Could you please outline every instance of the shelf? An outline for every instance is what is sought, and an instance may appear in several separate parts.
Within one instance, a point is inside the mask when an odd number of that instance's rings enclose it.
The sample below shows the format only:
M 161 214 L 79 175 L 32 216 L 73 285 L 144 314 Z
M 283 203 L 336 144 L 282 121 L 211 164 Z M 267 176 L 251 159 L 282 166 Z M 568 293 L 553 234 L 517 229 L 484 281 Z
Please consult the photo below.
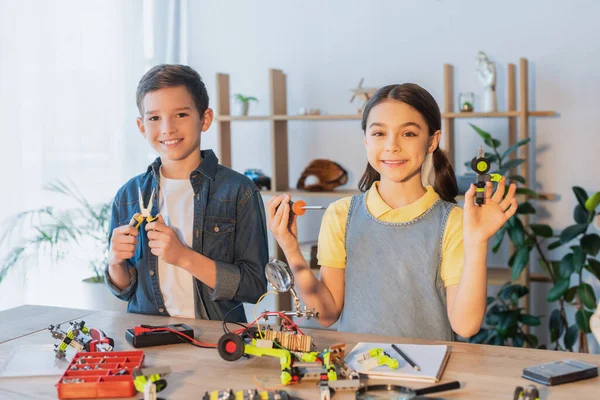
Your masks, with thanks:
M 291 121 L 295 120 L 302 121 L 327 121 L 360 120 L 362 116 L 359 114 L 353 114 L 349 115 L 278 115 L 256 116 L 242 116 L 220 115 L 215 116 L 215 121 Z
M 287 120 L 324 121 L 329 121 L 352 120 L 360 120 L 362 116 L 361 114 L 351 114 L 349 115 L 274 115 L 273 118 L 275 120 Z
M 313 192 L 295 189 L 290 189 L 286 191 L 261 191 L 263 196 L 276 196 L 286 194 L 290 194 L 293 198 L 312 197 L 335 198 L 349 197 L 353 195 L 362 193 L 356 189 L 344 189 L 326 192 Z M 553 194 L 539 194 L 538 200 L 554 200 L 557 196 Z M 516 197 L 518 202 L 521 203 L 532 198 L 526 195 L 517 195 Z M 464 201 L 464 195 L 460 195 L 455 198 L 459 202 Z
M 489 118 L 512 117 L 519 117 L 522 113 L 519 111 L 508 111 L 504 112 L 451 112 L 443 113 L 442 116 L 444 118 Z M 531 111 L 527 112 L 527 116 L 534 117 L 555 116 L 558 114 L 553 111 Z
M 276 196 L 285 194 L 289 194 L 293 200 L 299 198 L 317 197 L 324 198 L 341 198 L 348 197 L 362 193 L 358 190 L 354 189 L 339 190 L 324 192 L 313 192 L 302 190 L 295 189 L 291 189 L 287 191 L 261 191 L 262 196 Z
M 216 121 L 268 121 L 272 119 L 270 116 L 242 116 L 220 115 L 216 115 L 215 118 Z

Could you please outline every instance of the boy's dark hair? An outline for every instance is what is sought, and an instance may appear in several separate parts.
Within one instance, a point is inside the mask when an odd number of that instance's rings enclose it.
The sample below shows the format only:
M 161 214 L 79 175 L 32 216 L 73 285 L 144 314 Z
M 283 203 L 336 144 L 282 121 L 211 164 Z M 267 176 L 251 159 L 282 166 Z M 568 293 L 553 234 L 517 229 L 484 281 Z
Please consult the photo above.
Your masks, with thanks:
M 170 64 L 161 64 L 153 67 L 144 74 L 139 83 L 136 92 L 136 101 L 139 112 L 143 117 L 143 101 L 144 97 L 147 93 L 167 87 L 183 86 L 187 89 L 195 103 L 201 119 L 208 107 L 209 103 L 209 97 L 205 86 L 199 74 L 192 68 L 186 65 Z
M 383 101 L 391 99 L 405 103 L 419 112 L 427 124 L 430 136 L 433 136 L 436 131 L 441 130 L 441 113 L 438 105 L 430 93 L 418 85 L 410 83 L 395 85 L 389 85 L 381 88 L 369 99 L 364 108 L 361 121 L 361 127 L 365 135 L 368 116 L 372 108 Z M 433 160 L 435 175 L 434 189 L 442 199 L 449 202 L 456 203 L 455 198 L 458 194 L 458 186 L 455 174 L 451 165 L 444 152 L 438 147 L 433 153 Z M 369 163 L 359 183 L 359 189 L 363 192 L 367 191 L 375 181 L 380 180 L 380 175 Z

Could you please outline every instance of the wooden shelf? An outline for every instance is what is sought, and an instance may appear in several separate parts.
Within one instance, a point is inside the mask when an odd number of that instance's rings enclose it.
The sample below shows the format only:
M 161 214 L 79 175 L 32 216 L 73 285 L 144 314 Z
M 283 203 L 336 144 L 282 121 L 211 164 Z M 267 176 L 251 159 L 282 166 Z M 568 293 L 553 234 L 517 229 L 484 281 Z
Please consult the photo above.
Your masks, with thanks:
M 272 116 L 242 116 L 220 115 L 216 115 L 215 118 L 216 121 L 268 121 L 272 120 Z
M 446 112 L 442 114 L 442 118 L 490 118 L 513 117 L 518 117 L 522 115 L 521 111 L 515 111 L 497 112 Z M 533 117 L 555 116 L 558 114 L 553 111 L 530 111 L 526 113 L 526 116 Z
M 276 196 L 286 194 L 290 194 L 293 198 L 312 197 L 335 198 L 342 198 L 351 196 L 362 193 L 357 189 L 343 189 L 327 192 L 313 192 L 295 189 L 287 189 L 289 190 L 269 191 L 261 191 L 262 196 Z M 551 194 L 539 194 L 538 200 L 554 200 L 557 195 Z M 532 198 L 526 195 L 517 195 L 516 197 L 518 202 L 520 203 Z M 456 201 L 464 201 L 464 195 L 460 195 L 456 197 Z
M 289 194 L 293 199 L 300 198 L 341 198 L 348 197 L 362 193 L 356 189 L 338 190 L 326 192 L 311 192 L 303 190 L 293 189 L 285 191 L 261 191 L 262 196 L 276 196 L 285 194 Z
M 286 120 L 293 121 L 291 120 L 308 121 L 326 121 L 359 120 L 362 118 L 361 114 L 352 114 L 348 115 L 274 115 L 273 118 L 275 120 Z
M 361 120 L 361 114 L 357 114 L 355 115 L 278 115 L 256 116 L 242 116 L 220 115 L 215 116 L 215 121 L 295 121 L 293 120 L 302 121 L 326 121 Z

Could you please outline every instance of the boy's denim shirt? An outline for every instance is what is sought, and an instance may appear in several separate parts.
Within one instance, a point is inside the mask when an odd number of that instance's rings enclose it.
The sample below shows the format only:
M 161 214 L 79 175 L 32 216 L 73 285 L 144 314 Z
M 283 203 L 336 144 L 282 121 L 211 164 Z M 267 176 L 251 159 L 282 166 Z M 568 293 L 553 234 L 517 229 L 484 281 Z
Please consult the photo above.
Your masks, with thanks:
M 266 290 L 265 267 L 268 261 L 268 246 L 264 207 L 260 192 L 254 183 L 243 175 L 221 165 L 212 150 L 201 151 L 203 162 L 189 175 L 194 194 L 193 250 L 216 261 L 216 284 L 213 290 L 194 277 L 194 292 L 195 316 L 200 319 L 223 320 L 226 313 L 243 302 L 255 303 Z M 122 290 L 116 287 L 110 279 L 107 266 L 105 270 L 105 281 L 113 293 L 122 300 L 128 301 L 127 312 L 168 316 L 159 284 L 158 269 L 158 258 L 150 252 L 145 224 L 141 224 L 134 258 L 127 260 L 130 273 L 130 284 Z M 160 157 L 150 165 L 145 173 L 131 179 L 116 194 L 113 205 L 109 236 L 109 245 L 114 228 L 128 224 L 134 213 L 139 212 L 138 186 L 141 190 L 146 203 L 149 199 L 153 188 L 155 193 L 152 215 L 158 214 L 159 173 Z M 244 309 L 241 305 L 228 315 L 228 321 L 246 322 Z

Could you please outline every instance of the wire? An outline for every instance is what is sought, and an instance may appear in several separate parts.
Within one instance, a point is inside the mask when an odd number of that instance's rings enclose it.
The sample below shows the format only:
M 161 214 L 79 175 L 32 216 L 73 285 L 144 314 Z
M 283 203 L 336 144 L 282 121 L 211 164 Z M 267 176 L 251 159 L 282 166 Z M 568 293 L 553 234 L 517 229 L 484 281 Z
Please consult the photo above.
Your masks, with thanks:
M 258 320 L 264 316 L 262 315 L 268 314 L 269 313 L 265 313 L 261 314 L 261 317 L 257 317 L 257 308 L 260 303 L 266 295 L 270 294 L 277 295 L 277 293 L 273 291 L 268 291 L 261 296 L 256 303 L 254 307 L 254 313 L 255 321 L 252 323 L 256 323 L 258 331 L 259 336 L 262 340 L 263 337 Z
M 165 327 L 134 327 L 134 334 L 137 335 L 142 333 L 153 332 L 159 332 L 163 331 L 170 332 L 176 334 L 180 338 L 184 339 L 189 343 L 202 348 L 216 348 L 218 344 L 209 344 L 198 341 L 182 332 L 176 330 L 171 328 Z
M 225 333 L 230 333 L 229 329 L 227 327 L 227 318 L 229 315 L 231 313 L 236 309 L 244 304 L 242 303 L 240 303 L 228 311 L 225 315 L 223 319 L 223 329 Z M 240 325 L 240 324 L 236 322 L 236 324 Z

